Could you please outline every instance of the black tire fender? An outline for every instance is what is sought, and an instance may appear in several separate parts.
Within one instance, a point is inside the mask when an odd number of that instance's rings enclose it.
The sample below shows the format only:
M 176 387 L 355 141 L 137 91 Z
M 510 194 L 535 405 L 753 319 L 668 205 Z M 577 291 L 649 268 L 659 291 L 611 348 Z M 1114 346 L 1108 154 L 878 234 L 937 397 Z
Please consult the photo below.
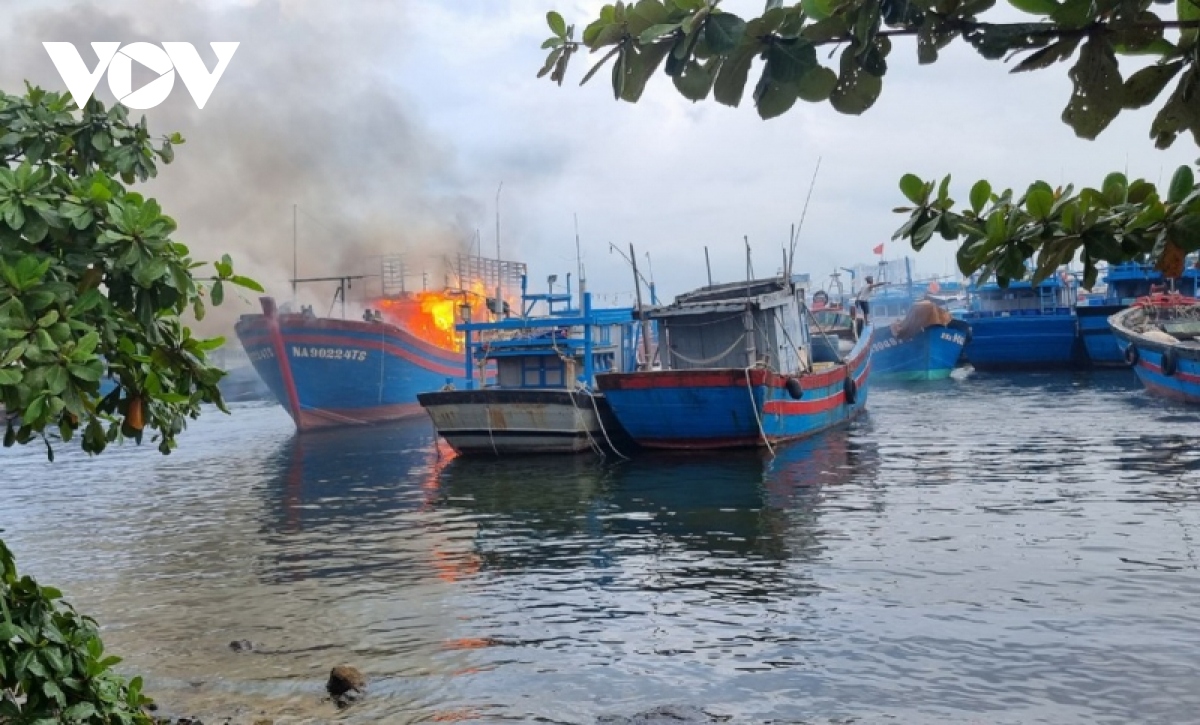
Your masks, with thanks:
M 1174 348 L 1168 348 L 1163 351 L 1161 362 L 1161 369 L 1163 374 L 1169 377 L 1174 375 L 1177 371 L 1177 360 Z
M 799 378 L 788 378 L 785 384 L 785 387 L 790 397 L 795 400 L 800 400 L 803 395 L 803 389 Z
M 846 403 L 851 405 L 855 404 L 857 396 L 857 386 L 853 378 L 848 374 L 844 383 L 844 398 Z
M 1124 359 L 1129 366 L 1134 367 L 1137 365 L 1140 359 L 1140 354 L 1138 349 L 1135 344 L 1131 344 L 1124 350 Z

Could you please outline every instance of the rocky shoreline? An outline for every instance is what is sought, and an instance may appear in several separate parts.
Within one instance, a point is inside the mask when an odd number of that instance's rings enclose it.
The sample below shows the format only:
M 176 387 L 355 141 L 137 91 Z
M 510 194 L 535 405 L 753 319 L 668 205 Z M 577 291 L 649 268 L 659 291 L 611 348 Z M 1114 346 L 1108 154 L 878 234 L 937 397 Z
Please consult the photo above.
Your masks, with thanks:
M 339 665 L 332 668 L 325 689 L 328 696 L 322 700 L 333 703 L 339 711 L 347 708 L 361 700 L 366 694 L 368 681 L 365 675 L 356 668 L 346 665 Z M 253 713 L 240 713 L 236 715 L 212 717 L 205 720 L 197 716 L 161 715 L 159 706 L 153 705 L 147 709 L 155 725 L 289 725 L 294 718 L 275 718 L 265 712 Z M 236 652 L 252 651 L 255 647 L 248 641 L 243 640 L 230 643 L 230 648 Z

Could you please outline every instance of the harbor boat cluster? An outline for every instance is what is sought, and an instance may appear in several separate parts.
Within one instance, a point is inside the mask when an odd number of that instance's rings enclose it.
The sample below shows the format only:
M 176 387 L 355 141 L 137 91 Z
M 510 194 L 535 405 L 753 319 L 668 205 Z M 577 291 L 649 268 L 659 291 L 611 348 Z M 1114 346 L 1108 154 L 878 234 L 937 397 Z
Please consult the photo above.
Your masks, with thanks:
M 887 280 L 883 262 L 879 283 L 870 276 L 847 292 L 837 271 L 823 289 L 808 289 L 808 275 L 791 274 L 699 287 L 662 304 L 651 286 L 649 304 L 624 307 L 597 307 L 583 284 L 555 292 L 553 276 L 545 293 L 530 291 L 524 264 L 477 258 L 460 261 L 456 284 L 434 292 L 401 290 L 370 300 L 361 320 L 319 317 L 310 309 L 281 311 L 273 298 L 262 298 L 262 314 L 242 316 L 236 332 L 264 386 L 289 413 L 299 430 L 374 424 L 427 415 L 440 436 L 460 455 L 573 454 L 586 452 L 627 457 L 639 449 L 704 450 L 775 447 L 849 423 L 866 408 L 871 384 L 909 384 L 949 378 L 960 367 L 980 373 L 1131 366 L 1150 392 L 1186 402 L 1200 402 L 1200 270 L 1189 268 L 1182 279 L 1168 280 L 1148 265 L 1129 263 L 1106 269 L 1100 291 L 1084 296 L 1077 276 L 1064 269 L 1040 281 L 990 282 L 937 278 L 914 280 L 906 258 L 903 280 Z M 500 290 L 504 277 L 520 298 L 505 299 Z M 350 278 L 345 277 L 336 296 L 344 302 Z

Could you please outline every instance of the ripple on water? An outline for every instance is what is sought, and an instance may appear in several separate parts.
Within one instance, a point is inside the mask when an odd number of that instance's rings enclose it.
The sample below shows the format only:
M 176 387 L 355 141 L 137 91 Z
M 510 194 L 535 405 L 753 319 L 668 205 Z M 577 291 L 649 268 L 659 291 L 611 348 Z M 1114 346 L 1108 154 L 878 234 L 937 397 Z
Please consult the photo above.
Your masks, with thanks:
M 72 601 L 104 622 L 108 641 L 172 708 L 214 714 L 261 710 L 300 722 L 335 718 L 320 698 L 324 677 L 334 664 L 353 663 L 372 677 L 370 698 L 336 718 L 347 722 L 512 721 L 590 723 L 676 703 L 739 722 L 1127 723 L 1191 721 L 1200 701 L 1195 693 L 1197 569 L 1197 413 L 1148 398 L 1125 370 L 1110 375 L 964 376 L 934 384 L 872 390 L 869 415 L 848 429 L 782 448 L 774 461 L 760 454 L 646 455 L 612 466 L 591 459 L 455 460 L 422 420 L 385 428 L 296 436 L 279 407 L 256 405 L 202 418 L 170 457 L 127 445 L 95 459 L 64 451 L 52 466 L 37 449 L 3 451 L 0 522 L 24 569 L 65 589 Z M 253 652 L 234 653 L 229 642 L 252 640 Z

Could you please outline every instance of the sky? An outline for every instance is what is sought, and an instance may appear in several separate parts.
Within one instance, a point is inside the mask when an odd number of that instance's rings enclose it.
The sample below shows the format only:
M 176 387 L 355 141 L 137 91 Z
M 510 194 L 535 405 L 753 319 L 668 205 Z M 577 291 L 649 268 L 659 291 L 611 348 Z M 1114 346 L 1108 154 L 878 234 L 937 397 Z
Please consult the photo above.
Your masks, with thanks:
M 977 178 L 1020 190 L 1035 180 L 1091 186 L 1118 169 L 1165 184 L 1176 166 L 1194 162 L 1200 153 L 1187 136 L 1168 151 L 1155 149 L 1148 133 L 1153 110 L 1125 112 L 1095 141 L 1080 140 L 1059 118 L 1072 90 L 1065 65 L 1021 75 L 957 42 L 932 66 L 917 66 L 913 42 L 896 38 L 880 100 L 862 116 L 845 116 L 825 104 L 798 103 L 787 115 L 763 122 L 747 97 L 739 109 L 683 99 L 663 74 L 653 78 L 638 105 L 614 101 L 606 70 L 582 87 L 578 84 L 594 58 L 577 53 L 562 87 L 535 76 L 545 57 L 546 10 L 556 10 L 581 29 L 597 15 L 602 2 L 575 0 L 420 0 L 341 3 L 313 0 L 117 0 L 113 2 L 9 0 L 0 24 L 0 89 L 19 91 L 25 78 L 46 88 L 65 89 L 41 42 L 74 41 L 90 68 L 95 62 L 87 41 L 192 41 L 211 68 L 210 40 L 241 43 L 204 109 L 197 109 L 179 80 L 167 103 L 145 112 L 153 132 L 181 131 L 188 141 L 145 189 L 181 224 L 177 236 L 204 260 L 230 252 L 241 270 L 267 284 L 269 293 L 289 299 L 294 236 L 299 276 L 331 276 L 377 269 L 373 256 L 402 252 L 438 260 L 465 250 L 478 239 L 485 255 L 527 262 L 532 286 L 544 286 L 547 275 L 577 277 L 576 226 L 588 285 L 600 304 L 630 304 L 634 281 L 627 263 L 609 247 L 635 247 L 641 269 L 664 299 L 706 283 L 705 246 L 717 283 L 744 279 L 746 238 L 756 276 L 776 275 L 792 228 L 802 217 L 795 269 L 821 284 L 835 268 L 874 262 L 873 247 L 883 242 L 886 260 L 911 254 L 919 274 L 952 274 L 954 245 L 937 239 L 919 254 L 890 237 L 905 219 L 891 210 L 905 203 L 896 183 L 908 171 L 928 179 L 952 174 L 952 194 L 961 199 Z M 228 325 L 237 313 L 256 312 L 255 294 L 232 300 L 206 326 Z M 326 313 L 332 291 L 327 286 L 309 286 L 300 295 Z M 762 0 L 726 0 L 722 7 L 745 17 L 761 12 Z M 113 101 L 103 80 L 96 94 Z

